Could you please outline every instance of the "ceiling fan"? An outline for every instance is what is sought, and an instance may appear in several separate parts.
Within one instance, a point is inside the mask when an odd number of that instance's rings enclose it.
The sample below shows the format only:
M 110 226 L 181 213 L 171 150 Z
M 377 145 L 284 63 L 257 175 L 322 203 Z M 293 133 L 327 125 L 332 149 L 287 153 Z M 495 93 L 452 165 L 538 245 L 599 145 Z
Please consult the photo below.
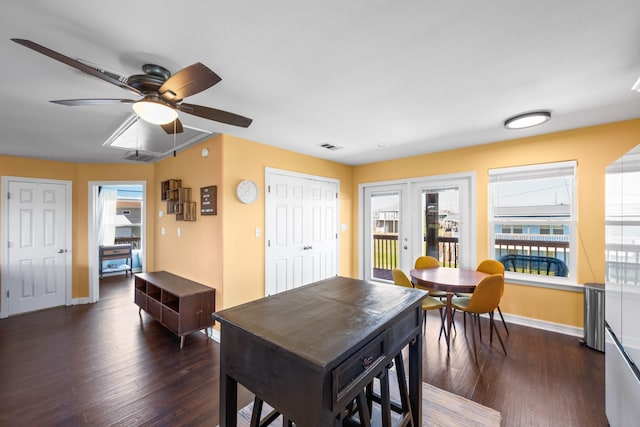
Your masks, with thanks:
M 13 38 L 12 41 L 29 48 L 128 91 L 142 98 L 140 99 L 112 99 L 106 98 L 54 100 L 49 102 L 69 106 L 103 105 L 116 104 L 131 104 L 135 112 L 146 121 L 159 125 L 169 134 L 182 133 L 183 128 L 176 111 L 183 112 L 207 119 L 227 124 L 246 128 L 252 123 L 252 119 L 229 112 L 199 105 L 184 103 L 182 99 L 205 90 L 221 81 L 221 77 L 204 65 L 199 62 L 184 68 L 172 75 L 166 68 L 153 64 L 145 64 L 142 68 L 144 74 L 139 74 L 120 79 L 115 75 L 105 72 L 59 53 L 29 40 Z

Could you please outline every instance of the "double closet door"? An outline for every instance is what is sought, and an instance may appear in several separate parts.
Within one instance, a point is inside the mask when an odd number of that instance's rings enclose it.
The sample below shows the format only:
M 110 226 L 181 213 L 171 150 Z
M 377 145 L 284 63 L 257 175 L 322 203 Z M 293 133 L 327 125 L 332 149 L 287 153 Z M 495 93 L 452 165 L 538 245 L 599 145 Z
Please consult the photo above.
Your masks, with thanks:
M 338 275 L 338 181 L 274 170 L 267 170 L 265 196 L 266 257 L 265 264 L 265 295 L 273 294 Z

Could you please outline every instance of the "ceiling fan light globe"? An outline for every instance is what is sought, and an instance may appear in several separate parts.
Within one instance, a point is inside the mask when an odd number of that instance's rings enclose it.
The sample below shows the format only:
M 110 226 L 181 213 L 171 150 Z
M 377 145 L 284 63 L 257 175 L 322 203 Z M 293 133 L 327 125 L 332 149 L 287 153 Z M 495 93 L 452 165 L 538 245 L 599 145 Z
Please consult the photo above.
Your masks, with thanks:
M 173 122 L 178 118 L 178 113 L 172 108 L 160 102 L 148 100 L 141 100 L 133 104 L 132 107 L 136 114 L 144 120 L 153 124 L 161 125 Z

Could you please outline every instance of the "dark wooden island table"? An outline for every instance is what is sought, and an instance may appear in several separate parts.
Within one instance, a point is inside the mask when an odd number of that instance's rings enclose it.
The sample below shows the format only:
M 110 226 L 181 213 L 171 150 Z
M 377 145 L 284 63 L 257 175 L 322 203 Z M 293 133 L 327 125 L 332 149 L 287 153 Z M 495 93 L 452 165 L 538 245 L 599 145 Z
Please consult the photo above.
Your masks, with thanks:
M 341 425 L 339 418 L 347 405 L 386 367 L 390 366 L 404 347 L 409 346 L 408 375 L 409 400 L 413 425 L 421 426 L 422 370 L 421 300 L 426 296 L 424 291 L 342 277 L 335 277 L 223 310 L 213 315 L 221 322 L 220 373 L 220 426 L 237 426 L 237 386 L 241 384 L 288 419 L 301 427 Z

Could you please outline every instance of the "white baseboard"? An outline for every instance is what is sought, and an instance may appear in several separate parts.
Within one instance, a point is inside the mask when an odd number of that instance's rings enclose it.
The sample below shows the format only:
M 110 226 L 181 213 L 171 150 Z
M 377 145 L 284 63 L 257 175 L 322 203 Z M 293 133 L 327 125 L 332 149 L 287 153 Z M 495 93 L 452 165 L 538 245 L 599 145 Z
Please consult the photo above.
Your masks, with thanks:
M 73 298 L 71 301 L 71 305 L 76 305 L 87 304 L 92 303 L 92 302 L 89 297 L 85 297 L 83 298 Z
M 582 338 L 584 334 L 583 328 L 582 328 L 551 322 L 525 317 L 503 313 L 506 322 L 534 328 L 563 334 Z M 500 321 L 498 312 L 494 318 L 495 320 Z
M 208 336 L 215 341 L 219 343 L 221 342 L 220 339 L 220 331 L 214 328 L 208 328 L 206 333 L 210 335 Z

